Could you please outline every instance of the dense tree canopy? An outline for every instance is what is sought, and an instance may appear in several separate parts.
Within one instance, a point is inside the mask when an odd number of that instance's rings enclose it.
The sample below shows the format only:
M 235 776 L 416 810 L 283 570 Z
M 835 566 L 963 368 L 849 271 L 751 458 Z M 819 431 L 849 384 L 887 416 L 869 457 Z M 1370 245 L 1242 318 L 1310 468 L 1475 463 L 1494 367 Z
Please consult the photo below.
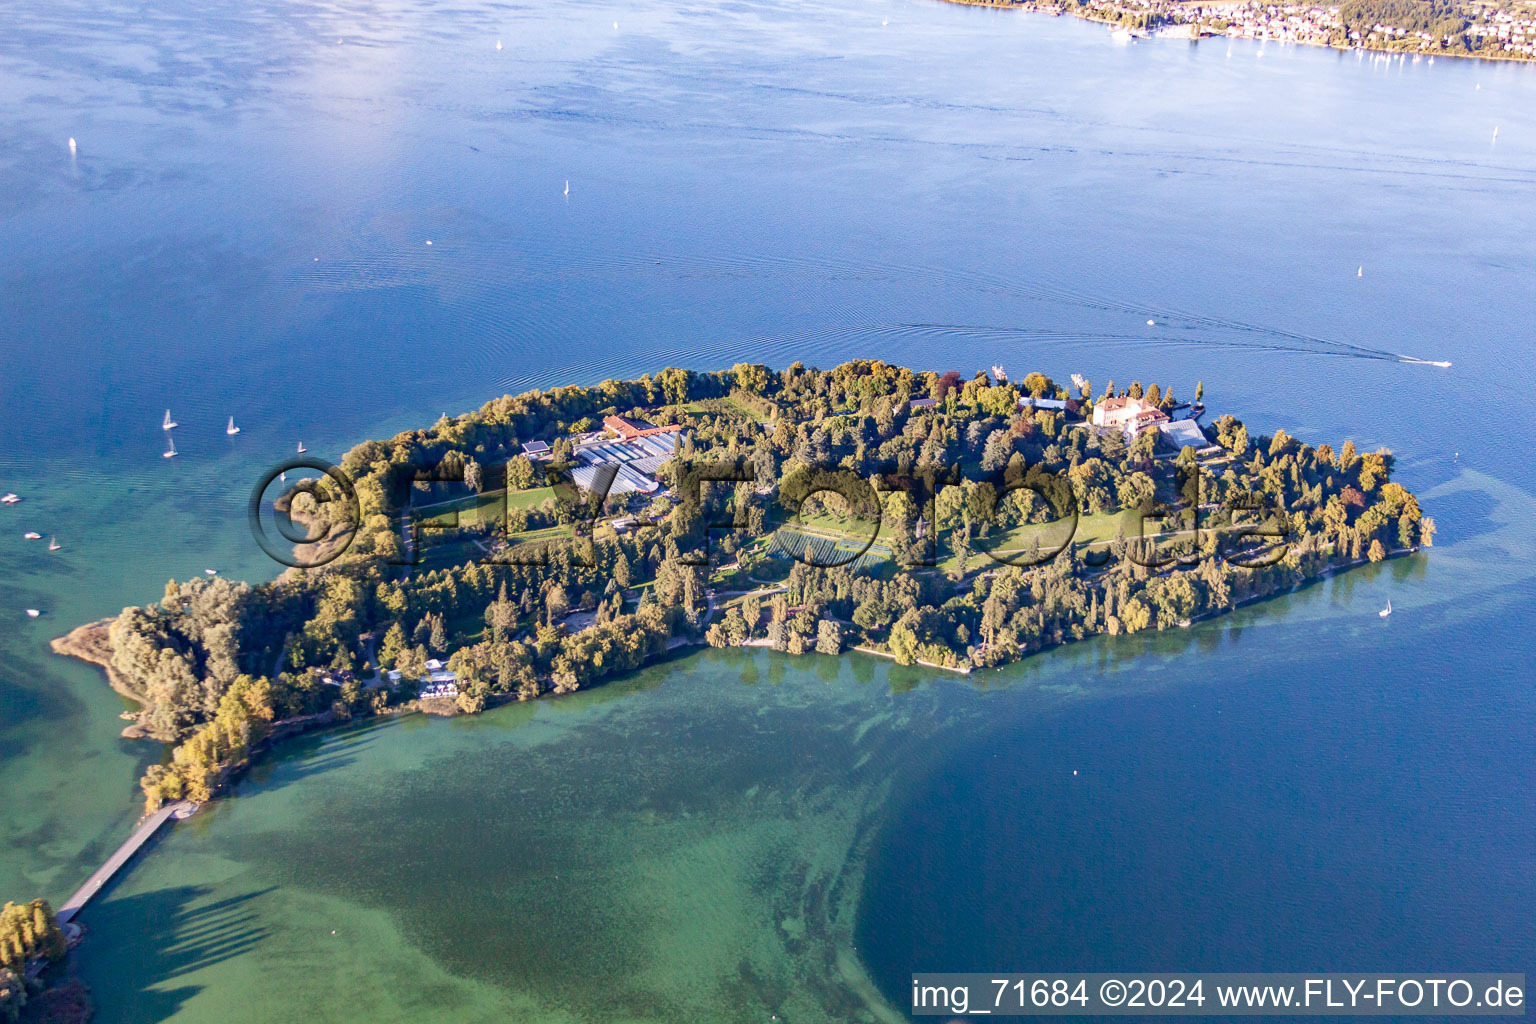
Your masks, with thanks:
M 998 664 L 1073 638 L 1176 626 L 1344 565 L 1429 543 L 1434 530 L 1411 493 L 1391 480 L 1392 454 L 1304 444 L 1281 431 L 1260 438 L 1229 414 L 1206 427 L 1207 448 L 1161 449 L 1157 429 L 1133 437 L 1091 427 L 1092 386 L 1080 381 L 1076 397 L 1040 372 L 1022 378 L 1025 393 L 1066 403 L 1063 409 L 1023 405 L 1015 385 L 951 371 L 920 373 L 868 359 L 825 370 L 740 364 L 721 374 L 668 369 L 654 376 L 498 398 L 472 413 L 351 449 L 341 462 L 360 499 L 351 545 L 334 561 L 254 587 L 222 579 L 169 582 L 159 603 L 125 609 L 111 627 L 112 667 L 144 705 L 140 724 L 178 747 L 143 780 L 149 800 L 206 799 L 273 729 L 408 706 L 429 659 L 440 658 L 456 676 L 458 710 L 579 689 L 658 655 L 678 636 L 723 646 L 756 643 L 791 653 L 874 649 L 903 661 L 962 667 Z M 597 502 L 579 493 L 544 492 L 552 464 L 525 458 L 522 443 L 539 439 L 568 452 L 572 434 L 611 414 L 689 425 L 687 444 L 659 473 L 668 490 L 658 497 Z M 502 519 L 401 536 L 402 513 L 425 486 L 476 499 L 505 494 Z M 1131 510 L 1110 539 L 1069 544 L 1061 525 Z M 1166 410 L 1178 407 L 1168 386 L 1110 386 L 1101 395 L 1138 394 Z M 786 546 L 838 554 L 815 565 L 789 557 Z M 695 470 L 706 461 L 739 477 L 703 483 Z M 622 532 L 601 523 L 624 511 L 642 525 Z M 384 686 L 376 669 L 399 670 L 401 686 Z M 426 558 L 407 566 L 407 546 Z

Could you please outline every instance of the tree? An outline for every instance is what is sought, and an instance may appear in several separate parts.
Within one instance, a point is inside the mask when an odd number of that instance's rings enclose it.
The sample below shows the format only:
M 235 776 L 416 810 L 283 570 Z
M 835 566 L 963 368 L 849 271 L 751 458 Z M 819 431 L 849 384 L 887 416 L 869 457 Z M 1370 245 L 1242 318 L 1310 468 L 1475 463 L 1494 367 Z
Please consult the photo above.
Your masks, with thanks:
M 917 660 L 917 639 L 912 629 L 904 624 L 899 623 L 891 629 L 888 646 L 896 662 L 901 665 L 908 666 L 915 664 Z
M 13 1024 L 19 1019 L 21 1012 L 27 1001 L 26 986 L 21 976 L 6 968 L 0 968 L 0 1020 Z
M 769 385 L 770 378 L 768 368 L 759 364 L 751 364 L 742 362 L 733 366 L 731 371 L 737 388 L 749 394 L 760 395 L 766 391 Z
M 546 621 L 551 625 L 565 617 L 570 605 L 568 596 L 563 586 L 556 584 L 550 588 L 545 597 L 545 603 L 547 616 Z
M 467 488 L 477 494 L 482 491 L 483 483 L 482 468 L 476 460 L 469 458 L 464 467 L 464 482 Z
M 378 654 L 378 658 L 381 668 L 393 668 L 400 655 L 407 647 L 407 638 L 403 627 L 398 621 L 391 624 L 384 637 Z
M 482 684 L 477 683 L 460 689 L 456 696 L 456 705 L 463 713 L 474 714 L 483 710 L 486 704 L 486 694 Z
M 1150 461 L 1155 454 L 1157 441 L 1160 432 L 1155 429 L 1144 429 L 1137 433 L 1131 443 L 1128 455 L 1131 460 L 1141 462 Z
M 446 652 L 449 644 L 449 638 L 441 615 L 434 615 L 428 643 L 429 647 L 434 651 L 440 654 Z
M 1183 573 L 1175 573 L 1165 577 L 1159 577 L 1148 583 L 1147 596 L 1156 608 L 1160 627 L 1172 625 L 1190 618 L 1198 606 L 1199 597 L 1188 575 Z
M 999 429 L 994 431 L 989 435 L 985 444 L 981 464 L 982 470 L 986 472 L 994 472 L 1005 467 L 1012 453 L 1012 443 L 1007 431 Z
M 518 606 L 509 600 L 505 579 L 501 585 L 498 598 L 487 607 L 485 618 L 492 631 L 492 640 L 498 642 L 503 640 L 516 622 Z
M 930 390 L 930 395 L 935 401 L 943 403 L 950 393 L 959 389 L 962 384 L 961 376 L 958 371 L 951 370 L 936 378 Z
M 428 651 L 425 645 L 419 644 L 402 651 L 396 662 L 396 670 L 401 673 L 404 681 L 417 681 L 426 675 L 426 663 L 429 657 Z
M 748 636 L 746 625 L 738 609 L 733 607 L 727 611 L 722 620 L 711 625 L 706 631 L 705 638 L 707 643 L 715 647 L 738 646 L 744 643 Z
M 815 649 L 820 653 L 828 655 L 837 655 L 841 653 L 843 641 L 841 626 L 835 621 L 824 618 L 818 622 Z
M 27 904 L 6 903 L 0 913 L 0 967 L 18 974 L 24 971 L 27 960 L 36 957 L 44 957 L 51 963 L 62 959 L 67 952 L 65 940 L 51 906 L 45 899 L 36 899 Z
M 534 486 L 535 474 L 532 462 L 525 456 L 519 455 L 509 461 L 506 468 L 507 486 L 509 490 L 517 491 L 530 489 Z
M 1151 511 L 1151 504 L 1155 494 L 1155 484 L 1152 478 L 1144 472 L 1138 471 L 1120 479 L 1118 486 L 1118 496 L 1120 507 L 1126 509 L 1138 509 L 1145 513 Z
M 761 620 L 761 601 L 759 596 L 755 594 L 748 594 L 741 603 L 740 610 L 748 639 L 754 634 Z
M 1151 624 L 1151 610 L 1137 598 L 1131 598 L 1121 609 L 1120 620 L 1127 632 L 1133 633 L 1146 628 Z

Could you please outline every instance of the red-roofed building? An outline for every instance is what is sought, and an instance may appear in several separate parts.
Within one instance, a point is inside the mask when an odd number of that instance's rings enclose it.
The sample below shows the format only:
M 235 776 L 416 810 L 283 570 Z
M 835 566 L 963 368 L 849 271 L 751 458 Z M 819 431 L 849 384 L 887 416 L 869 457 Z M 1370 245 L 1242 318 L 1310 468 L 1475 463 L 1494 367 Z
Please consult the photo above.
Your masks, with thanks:
M 603 424 L 606 429 L 615 433 L 625 440 L 633 440 L 637 438 L 680 432 L 684 428 L 680 425 L 657 426 L 615 415 L 604 416 Z

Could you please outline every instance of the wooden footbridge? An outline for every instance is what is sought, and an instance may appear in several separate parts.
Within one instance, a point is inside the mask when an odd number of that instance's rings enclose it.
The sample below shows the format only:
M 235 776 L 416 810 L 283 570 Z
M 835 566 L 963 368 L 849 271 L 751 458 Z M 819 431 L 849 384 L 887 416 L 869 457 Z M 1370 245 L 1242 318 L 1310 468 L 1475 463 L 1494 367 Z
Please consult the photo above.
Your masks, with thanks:
M 80 887 L 57 911 L 57 917 L 61 925 L 70 922 L 77 914 L 129 861 L 168 821 L 187 817 L 197 810 L 198 805 L 187 801 L 177 801 L 161 808 L 139 825 L 133 833 Z

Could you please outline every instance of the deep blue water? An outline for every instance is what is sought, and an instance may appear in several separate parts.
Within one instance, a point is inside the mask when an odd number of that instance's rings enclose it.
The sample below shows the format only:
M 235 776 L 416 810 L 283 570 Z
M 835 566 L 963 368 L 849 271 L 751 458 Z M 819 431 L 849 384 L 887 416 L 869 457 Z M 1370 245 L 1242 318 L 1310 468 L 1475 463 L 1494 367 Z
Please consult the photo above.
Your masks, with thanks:
M 142 5 L 69 1 L 10 4 L 0 49 L 0 490 L 25 494 L 0 520 L 0 897 L 65 896 L 135 817 L 134 778 L 159 752 L 118 739 L 120 705 L 91 670 L 48 655 L 47 639 L 212 566 L 252 580 L 274 574 L 246 532 L 244 501 L 259 472 L 302 440 L 320 456 L 524 388 L 752 359 L 825 365 L 862 355 L 969 373 L 986 366 L 1169 384 L 1265 431 L 1395 449 L 1400 475 L 1441 523 L 1440 545 L 1416 571 L 1381 571 L 1281 606 L 1235 640 L 1223 628 L 1170 656 L 1177 680 L 1040 716 L 1001 720 L 945 750 L 891 806 L 866 885 L 858 952 L 893 1001 L 908 969 L 1531 967 L 1532 671 L 1525 653 L 1535 563 L 1529 447 L 1536 201 L 1536 68 L 1440 60 L 1432 65 L 1250 43 L 1154 41 L 1116 48 L 1101 28 L 1074 21 L 908 0 L 729 3 L 231 3 Z M 177 460 L 159 459 L 165 407 L 179 419 Z M 19 537 L 24 528 L 60 535 L 54 557 Z M 1402 611 L 1384 632 L 1372 612 L 1389 596 Z M 1400 361 L 1402 355 L 1455 363 L 1448 371 Z
M 914 971 L 1394 971 L 1410 965 L 1496 964 L 1527 971 L 1536 942 L 1531 916 L 1533 825 L 1529 807 L 1536 782 L 1528 727 L 1536 707 L 1526 667 L 1483 658 L 1479 652 L 1518 648 L 1525 623 L 1505 620 L 1477 629 L 1431 608 L 1370 639 L 1324 617 L 1216 641 L 1214 648 L 1146 666 L 1159 692 L 1109 701 L 1028 722 L 1008 721 L 938 765 L 895 814 L 861 904 L 859 949 L 892 999 L 900 998 Z

